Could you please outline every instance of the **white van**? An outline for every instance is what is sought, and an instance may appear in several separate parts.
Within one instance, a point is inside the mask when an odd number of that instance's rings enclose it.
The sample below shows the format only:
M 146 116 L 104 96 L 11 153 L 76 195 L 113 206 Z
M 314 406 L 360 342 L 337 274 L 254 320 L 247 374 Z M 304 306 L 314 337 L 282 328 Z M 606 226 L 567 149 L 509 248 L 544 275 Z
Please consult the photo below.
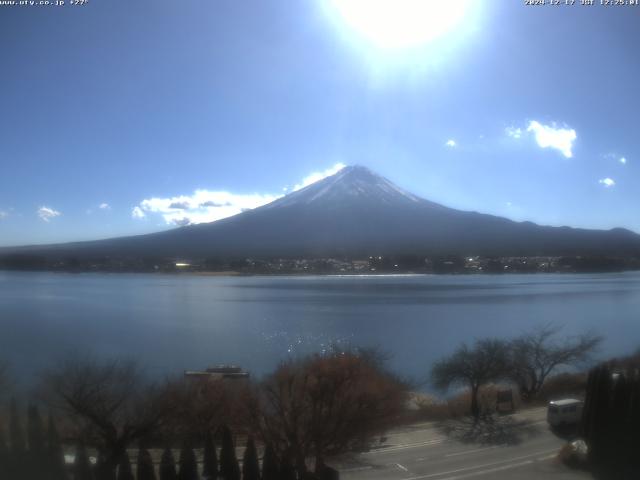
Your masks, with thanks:
M 563 399 L 549 402 L 547 413 L 547 421 L 551 427 L 555 427 L 567 425 L 571 425 L 579 423 L 581 419 L 583 406 L 583 401 L 575 399 Z

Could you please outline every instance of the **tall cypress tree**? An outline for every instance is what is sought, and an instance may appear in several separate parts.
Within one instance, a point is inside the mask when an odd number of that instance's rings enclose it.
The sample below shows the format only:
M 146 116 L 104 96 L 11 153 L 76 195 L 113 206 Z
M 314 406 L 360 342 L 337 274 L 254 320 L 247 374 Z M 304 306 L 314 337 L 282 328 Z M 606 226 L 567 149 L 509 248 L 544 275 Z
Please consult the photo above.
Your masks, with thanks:
M 280 480 L 280 474 L 278 462 L 275 452 L 271 445 L 267 445 L 264 453 L 262 467 L 262 480 Z
M 638 367 L 639 357 L 603 364 L 591 370 L 589 375 L 582 421 L 584 437 L 588 445 L 588 454 L 591 464 L 602 471 L 603 479 L 606 472 L 607 478 L 637 478 L 640 471 L 640 455 L 638 455 L 638 444 L 640 444 L 640 385 L 640 371 Z
M 316 457 L 315 470 L 315 475 L 310 478 L 316 478 L 320 480 L 331 480 L 338 479 L 339 475 L 338 471 L 326 465 L 322 457 Z
M 222 429 L 222 444 L 220 458 L 220 475 L 223 480 L 240 480 L 240 470 L 235 451 L 232 435 L 230 429 L 225 425 Z
M 175 463 L 174 459 L 173 454 L 170 448 L 166 448 L 162 454 L 160 466 L 159 470 L 159 474 L 160 480 L 177 480 L 178 478 L 176 471 Z
M 596 378 L 596 374 L 595 369 L 591 369 L 588 374 L 585 392 L 585 400 L 583 408 L 581 423 L 580 427 L 582 436 L 588 441 L 592 434 L 595 411 L 594 405 L 595 400 L 593 394 L 595 390 Z
M 49 470 L 48 460 L 45 443 L 45 435 L 43 423 L 36 405 L 29 405 L 27 412 L 27 423 L 28 463 L 28 470 L 30 475 L 34 478 L 40 478 L 46 474 Z
M 640 370 L 636 370 L 635 376 L 633 383 L 631 397 L 631 409 L 629 425 L 630 430 L 632 433 L 632 440 L 627 447 L 631 450 L 640 444 Z M 640 471 L 640 455 L 630 451 L 631 455 L 631 468 L 636 471 Z
M 149 451 L 143 448 L 140 448 L 138 453 L 137 462 L 137 470 L 136 474 L 137 480 L 156 480 L 156 477 L 153 464 L 153 461 L 149 452 Z
M 28 475 L 30 468 L 26 458 L 26 451 L 25 438 L 19 411 L 16 400 L 12 398 L 10 406 L 9 431 L 9 457 L 8 461 L 9 477 L 13 480 L 19 480 L 23 479 Z
M 50 413 L 48 418 L 47 441 L 47 450 L 49 474 L 50 480 L 66 480 L 67 478 L 65 464 L 64 453 L 60 441 L 59 435 L 52 415 Z
M 31 405 L 28 407 L 27 430 L 27 434 L 29 449 L 32 454 L 36 454 L 40 456 L 44 456 L 46 448 L 45 447 L 45 436 L 43 422 L 36 405 Z
M 21 423 L 17 404 L 15 399 L 12 398 L 10 408 L 10 436 L 11 452 L 15 459 L 21 459 L 26 451 L 25 445 L 25 438 Z
M 625 450 L 631 440 L 628 436 L 629 416 L 629 408 L 631 397 L 630 385 L 626 377 L 626 373 L 620 373 L 613 386 L 611 419 L 610 432 L 610 443 L 617 444 L 609 451 L 609 460 L 614 463 L 626 466 L 629 461 Z M 636 449 L 640 452 L 640 446 L 636 445 Z
M 297 478 L 296 473 L 291 456 L 289 451 L 286 451 L 282 457 L 280 465 L 280 480 L 296 480 Z
M 258 457 L 257 452 L 253 438 L 249 436 L 245 450 L 243 458 L 243 465 L 242 474 L 243 480 L 260 480 L 260 471 Z
M 215 443 L 213 435 L 209 432 L 208 432 L 205 439 L 203 466 L 203 479 L 213 480 L 217 480 L 218 474 L 218 463 Z
M 129 456 L 126 449 L 119 463 L 118 469 L 117 480 L 135 480 L 133 473 Z
M 90 462 L 84 445 L 80 444 L 77 447 L 73 469 L 74 474 L 73 476 L 74 480 L 93 480 L 94 478 Z
M 1 422 L 0 424 L 0 478 L 9 478 L 9 450 L 6 443 L 5 438 L 4 430 Z
M 600 464 L 604 461 L 606 461 L 607 451 L 609 447 L 607 438 L 609 430 L 610 419 L 612 382 L 610 369 L 606 365 L 602 365 L 594 370 L 594 378 L 591 391 L 587 391 L 587 396 L 591 395 L 593 397 L 589 404 L 589 408 L 593 410 L 592 414 L 588 416 L 591 420 L 589 435 L 586 439 L 589 446 L 588 452 L 590 461 Z
M 116 480 L 116 468 L 112 469 L 107 465 L 104 453 L 99 450 L 97 457 L 95 465 L 93 467 L 94 476 L 95 480 Z
M 198 476 L 197 461 L 193 449 L 189 445 L 185 443 L 180 453 L 179 466 L 178 480 L 198 480 Z

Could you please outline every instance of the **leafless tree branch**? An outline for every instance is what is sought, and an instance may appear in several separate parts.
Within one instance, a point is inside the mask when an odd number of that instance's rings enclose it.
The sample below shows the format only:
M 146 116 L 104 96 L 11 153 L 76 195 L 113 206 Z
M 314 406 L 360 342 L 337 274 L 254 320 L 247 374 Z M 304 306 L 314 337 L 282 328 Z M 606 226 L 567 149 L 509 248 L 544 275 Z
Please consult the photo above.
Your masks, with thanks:
M 511 355 L 510 379 L 517 385 L 523 400 L 531 400 L 538 394 L 548 376 L 559 368 L 577 366 L 589 360 L 602 341 L 602 337 L 592 332 L 588 332 L 576 337 L 567 338 L 561 341 L 558 338 L 562 328 L 552 324 L 545 324 L 513 340 L 510 345 Z

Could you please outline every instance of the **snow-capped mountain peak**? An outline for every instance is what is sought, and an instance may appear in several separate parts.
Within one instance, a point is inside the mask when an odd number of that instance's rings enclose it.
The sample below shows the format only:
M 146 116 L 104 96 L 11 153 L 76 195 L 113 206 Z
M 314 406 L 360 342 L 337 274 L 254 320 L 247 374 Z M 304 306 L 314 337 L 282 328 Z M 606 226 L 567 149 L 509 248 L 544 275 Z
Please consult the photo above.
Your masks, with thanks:
M 310 205 L 314 204 L 356 203 L 366 202 L 373 205 L 385 204 L 390 205 L 399 203 L 404 204 L 418 204 L 426 201 L 397 186 L 385 178 L 376 174 L 364 166 L 355 165 L 345 167 L 335 174 L 290 194 L 268 206 L 269 207 L 278 207 L 303 204 Z

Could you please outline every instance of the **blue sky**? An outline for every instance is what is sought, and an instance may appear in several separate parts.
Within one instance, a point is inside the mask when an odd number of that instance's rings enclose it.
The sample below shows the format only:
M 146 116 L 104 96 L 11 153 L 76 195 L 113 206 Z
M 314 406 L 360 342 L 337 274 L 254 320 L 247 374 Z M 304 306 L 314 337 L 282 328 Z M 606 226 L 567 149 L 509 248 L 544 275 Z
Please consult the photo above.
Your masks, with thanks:
M 639 7 L 524 6 L 522 2 L 473 2 L 461 12 L 438 11 L 449 2 L 377 0 L 380 11 L 351 4 L 360 0 L 178 1 L 90 0 L 85 6 L 0 6 L 0 245 L 79 240 L 149 232 L 216 218 L 261 204 L 330 172 L 340 164 L 363 164 L 420 196 L 451 206 L 546 224 L 607 228 L 623 226 L 640 232 L 640 147 L 636 121 L 640 106 Z

